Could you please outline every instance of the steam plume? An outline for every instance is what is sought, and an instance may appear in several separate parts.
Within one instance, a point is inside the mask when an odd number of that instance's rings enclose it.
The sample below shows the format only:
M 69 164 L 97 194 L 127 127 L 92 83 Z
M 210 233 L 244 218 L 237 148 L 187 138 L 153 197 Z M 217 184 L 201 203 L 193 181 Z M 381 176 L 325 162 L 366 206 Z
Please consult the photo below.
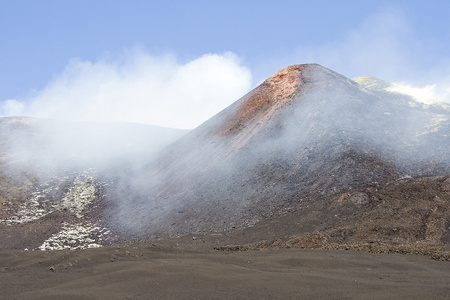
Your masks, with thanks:
M 207 54 L 186 63 L 181 63 L 172 55 L 156 57 L 139 50 L 129 51 L 122 59 L 105 59 L 94 62 L 72 59 L 64 70 L 42 89 L 36 92 L 27 99 L 10 99 L 0 104 L 0 115 L 5 116 L 18 115 L 80 121 L 112 121 L 133 122 L 179 128 L 193 128 L 228 105 L 251 88 L 251 75 L 249 69 L 241 65 L 237 56 L 233 53 L 217 54 Z

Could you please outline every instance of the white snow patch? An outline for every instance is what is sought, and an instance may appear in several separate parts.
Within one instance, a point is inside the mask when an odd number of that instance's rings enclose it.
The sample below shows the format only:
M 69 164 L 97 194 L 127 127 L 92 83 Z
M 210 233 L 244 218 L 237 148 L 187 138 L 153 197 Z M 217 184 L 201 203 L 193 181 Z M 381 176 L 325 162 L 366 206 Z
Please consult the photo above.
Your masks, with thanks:
M 64 195 L 62 199 L 55 198 L 54 194 L 58 192 L 60 186 L 64 185 L 71 180 L 69 176 L 59 177 L 54 177 L 38 187 L 36 191 L 32 193 L 30 197 L 18 208 L 14 215 L 8 219 L 0 219 L 0 223 L 11 225 L 23 224 L 37 220 L 57 210 L 68 210 L 74 214 L 79 218 L 83 217 L 83 212 L 95 199 L 96 188 L 100 183 L 95 182 L 94 177 L 85 173 L 77 176 L 70 185 L 67 192 Z
M 82 175 L 77 177 L 74 182 L 65 195 L 61 200 L 60 207 L 63 209 L 67 209 L 73 213 L 76 214 L 77 218 L 81 218 L 83 216 L 82 213 L 85 208 L 95 200 L 95 194 L 96 188 L 94 178 L 91 176 L 86 176 Z
M 37 248 L 42 251 L 51 250 L 65 250 L 63 249 L 77 250 L 89 248 L 95 248 L 102 247 L 101 242 L 106 239 L 110 232 L 109 230 L 89 223 L 79 224 L 71 224 L 65 223 L 60 232 L 51 236 L 51 237 L 44 241 L 42 245 Z

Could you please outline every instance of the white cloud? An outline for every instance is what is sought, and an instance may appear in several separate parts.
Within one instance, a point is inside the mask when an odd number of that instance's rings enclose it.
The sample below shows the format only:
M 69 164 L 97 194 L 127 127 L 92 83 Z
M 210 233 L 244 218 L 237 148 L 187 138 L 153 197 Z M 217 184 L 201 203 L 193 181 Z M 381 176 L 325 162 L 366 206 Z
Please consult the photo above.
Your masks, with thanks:
M 72 59 L 62 73 L 58 75 L 44 88 L 28 99 L 6 101 L 0 108 L 1 115 L 22 115 L 69 120 L 92 121 L 118 121 L 133 122 L 179 128 L 193 128 L 241 97 L 251 88 L 251 71 L 242 64 L 234 53 L 216 54 L 207 54 L 186 63 L 179 63 L 173 55 L 156 57 L 135 49 L 127 53 L 120 59 L 98 61 L 94 62 Z
M 11 116 L 15 116 L 19 115 L 23 112 L 24 108 L 24 105 L 20 102 L 14 99 L 9 99 L 1 103 L 0 104 L 0 113 L 1 111 L 3 115 Z
M 440 93 L 437 89 L 437 84 L 429 85 L 422 87 L 417 87 L 407 84 L 393 84 L 393 86 L 389 87 L 388 90 L 394 92 L 405 94 L 413 97 L 416 101 L 421 102 L 426 104 L 430 104 L 442 102 L 446 102 L 449 94 L 449 90 L 445 93 Z

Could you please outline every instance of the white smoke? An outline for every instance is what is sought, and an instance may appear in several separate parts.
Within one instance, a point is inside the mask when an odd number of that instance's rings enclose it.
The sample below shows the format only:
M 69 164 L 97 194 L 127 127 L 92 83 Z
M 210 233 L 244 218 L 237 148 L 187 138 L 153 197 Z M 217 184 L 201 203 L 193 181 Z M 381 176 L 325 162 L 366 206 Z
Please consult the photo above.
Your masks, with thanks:
M 0 111 L 3 117 L 4 116 L 15 116 L 20 115 L 23 113 L 24 109 L 24 104 L 16 100 L 10 99 L 7 100 L 0 104 Z
M 430 104 L 446 102 L 450 99 L 450 89 L 439 91 L 437 84 L 428 85 L 423 87 L 417 87 L 407 84 L 394 84 L 386 90 L 390 91 L 403 94 L 410 96 L 415 100 L 422 103 L 426 104 Z
M 104 59 L 94 62 L 77 59 L 72 59 L 63 71 L 59 74 L 43 88 L 26 99 L 10 99 L 0 104 L 0 116 L 10 116 L 17 115 L 79 121 L 111 121 L 132 122 L 178 128 L 193 128 L 226 107 L 247 92 L 251 87 L 251 71 L 241 64 L 237 56 L 229 52 L 222 54 L 207 54 L 186 63 L 179 63 L 173 54 L 157 57 L 138 50 L 134 50 L 117 59 Z

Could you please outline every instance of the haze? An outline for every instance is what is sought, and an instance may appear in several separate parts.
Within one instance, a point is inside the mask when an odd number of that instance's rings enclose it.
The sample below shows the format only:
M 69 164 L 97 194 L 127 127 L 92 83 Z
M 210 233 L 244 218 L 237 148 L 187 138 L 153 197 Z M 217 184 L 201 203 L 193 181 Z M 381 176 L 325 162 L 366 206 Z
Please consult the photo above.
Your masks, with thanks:
M 25 4 L 9 2 L 0 4 L 0 23 L 3 53 L 0 57 L 0 116 L 22 115 L 67 120 L 94 121 L 125 121 L 179 128 L 194 128 L 224 108 L 283 67 L 300 63 L 319 63 L 350 78 L 362 75 L 371 75 L 399 84 L 398 88 L 423 102 L 449 101 L 450 47 L 450 36 L 447 13 L 449 7 L 448 1 L 434 1 L 432 5 L 419 1 L 378 1 L 374 3 L 347 1 L 317 1 L 313 3 L 296 1 L 264 2 L 248 1 L 244 3 L 233 1 L 221 4 L 198 1 L 187 3 L 177 1 L 166 4 L 136 0 L 133 4 L 98 1 L 94 3 L 80 1 L 75 4 L 42 2 Z

